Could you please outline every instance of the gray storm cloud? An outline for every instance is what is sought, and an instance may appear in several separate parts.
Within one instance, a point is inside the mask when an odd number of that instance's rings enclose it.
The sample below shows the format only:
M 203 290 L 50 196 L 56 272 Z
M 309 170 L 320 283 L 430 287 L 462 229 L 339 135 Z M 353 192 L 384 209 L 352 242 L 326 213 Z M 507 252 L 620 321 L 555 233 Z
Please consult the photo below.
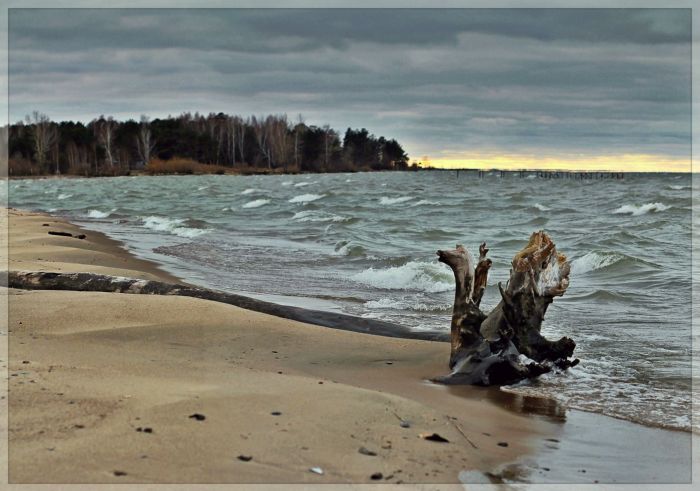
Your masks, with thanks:
M 513 9 L 423 9 L 419 10 L 323 9 L 132 9 L 14 9 L 10 11 L 9 34 L 10 118 L 17 121 L 36 108 L 56 119 L 89 120 L 103 113 L 129 119 L 145 113 L 154 117 L 188 111 L 252 114 L 287 112 L 292 117 L 301 112 L 310 124 L 329 124 L 341 130 L 350 125 L 400 140 L 412 156 L 499 149 L 509 152 L 586 153 L 602 154 L 641 153 L 687 156 L 690 146 L 690 10 L 686 9 Z

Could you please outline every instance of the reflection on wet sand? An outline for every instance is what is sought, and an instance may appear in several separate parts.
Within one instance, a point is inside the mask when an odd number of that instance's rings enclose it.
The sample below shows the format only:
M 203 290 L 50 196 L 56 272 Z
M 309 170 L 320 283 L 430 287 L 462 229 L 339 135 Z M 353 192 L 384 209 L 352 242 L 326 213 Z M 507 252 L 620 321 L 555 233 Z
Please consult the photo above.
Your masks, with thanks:
M 510 410 L 536 418 L 543 424 L 551 425 L 554 434 L 559 434 L 558 438 L 535 439 L 531 442 L 533 452 L 513 462 L 487 472 L 465 471 L 459 474 L 461 482 L 501 485 L 512 483 L 578 483 L 582 484 L 623 483 L 654 484 L 667 483 L 689 483 L 691 478 L 691 447 L 693 435 L 689 432 L 650 427 L 598 414 L 569 409 L 554 400 L 510 393 L 491 388 L 479 389 L 468 387 L 451 386 L 447 389 L 454 394 L 466 397 L 482 397 Z
M 460 482 L 467 484 L 493 484 L 495 490 L 512 483 L 577 483 L 581 484 L 624 483 L 689 483 L 691 475 L 691 433 L 682 431 L 650 427 L 598 414 L 569 409 L 555 400 L 502 391 L 497 388 L 483 388 L 471 386 L 444 386 L 450 393 L 460 397 L 487 400 L 517 413 L 529 416 L 548 426 L 556 438 L 534 438 L 531 443 L 532 452 L 515 461 L 486 472 L 474 471 L 464 471 L 460 473 Z
M 544 417 L 546 420 L 557 423 L 564 423 L 566 419 L 567 408 L 557 401 L 553 399 L 503 391 L 498 388 L 492 387 L 480 388 L 482 387 L 451 385 L 444 386 L 451 394 L 471 399 L 480 397 L 508 410 L 521 414 Z

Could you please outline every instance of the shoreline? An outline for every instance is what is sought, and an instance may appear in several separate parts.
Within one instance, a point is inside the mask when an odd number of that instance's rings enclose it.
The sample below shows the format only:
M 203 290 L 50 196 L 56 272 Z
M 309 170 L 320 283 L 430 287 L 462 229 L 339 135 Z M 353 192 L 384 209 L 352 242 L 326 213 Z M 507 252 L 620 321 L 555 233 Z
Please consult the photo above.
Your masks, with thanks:
M 557 435 L 528 416 L 518 415 L 482 399 L 484 392 L 476 389 L 473 397 L 456 396 L 424 380 L 445 370 L 445 343 L 371 336 L 314 326 L 196 299 L 90 292 L 10 290 L 10 478 L 15 482 L 373 482 L 372 475 L 382 471 L 382 482 L 458 483 L 462 470 L 487 471 L 529 452 L 533 440 Z M 154 264 L 131 256 L 116 241 L 53 216 L 10 209 L 10 270 L 85 271 L 150 279 L 175 279 Z M 147 436 L 134 429 L 143 423 L 154 431 L 144 450 L 135 450 L 135 438 Z M 261 408 L 291 413 L 294 423 L 270 421 Z M 277 463 L 252 466 L 236 458 L 235 451 L 253 453 L 253 459 Z M 87 234 L 86 240 L 46 235 L 53 229 Z M 450 440 L 449 444 L 432 443 L 419 437 L 422 432 L 435 432 Z M 211 423 L 195 425 L 186 415 L 202 412 Z M 182 438 L 197 442 L 195 454 L 174 442 Z M 185 463 L 194 459 L 202 462 L 207 472 Z M 266 435 L 251 446 L 249 432 Z M 378 456 L 368 457 L 357 450 L 364 446 Z M 230 414 L 230 407 L 248 407 L 243 413 Z M 325 470 L 321 476 L 307 470 L 317 465 Z M 163 466 L 147 465 L 157 455 Z M 291 442 L 311 440 L 300 449 Z M 239 440 L 233 449 L 223 450 L 232 440 Z M 400 420 L 409 421 L 410 429 L 399 426 Z M 310 456 L 297 463 L 299 452 Z M 100 445 L 109 438 L 110 450 Z M 321 407 L 307 404 L 321 399 Z M 265 442 L 278 441 L 280 449 Z
M 361 346 L 372 352 L 361 355 L 336 352 L 334 356 L 326 355 L 307 366 L 288 360 L 282 370 L 269 370 L 278 377 L 291 374 L 331 381 L 344 387 L 354 387 L 374 393 L 397 395 L 427 406 L 454 417 L 468 407 L 466 417 L 479 413 L 478 421 L 470 421 L 482 430 L 484 425 L 493 425 L 510 446 L 498 448 L 498 455 L 482 455 L 478 465 L 464 465 L 463 469 L 455 469 L 450 479 L 442 480 L 435 474 L 402 482 L 482 482 L 486 478 L 494 482 L 529 482 L 565 482 L 568 475 L 576 482 L 622 482 L 619 475 L 606 467 L 595 470 L 594 445 L 615 449 L 616 443 L 612 437 L 605 441 L 588 441 L 584 446 L 589 454 L 588 459 L 571 461 L 571 454 L 579 455 L 583 449 L 567 447 L 570 443 L 581 445 L 579 437 L 571 434 L 571 428 L 592 434 L 600 427 L 607 428 L 610 434 L 625 434 L 638 446 L 661 440 L 679 448 L 689 446 L 691 433 L 678 430 L 659 429 L 599 414 L 568 409 L 550 399 L 506 393 L 496 388 L 444 387 L 429 383 L 426 379 L 443 371 L 444 343 L 369 336 L 341 331 L 339 334 L 362 338 Z M 86 228 L 71 224 L 58 217 L 11 209 L 10 213 L 24 213 L 34 217 L 36 221 L 46 220 L 64 228 L 86 233 L 91 243 L 103 253 L 111 250 L 133 272 L 140 268 L 148 278 L 182 282 L 153 262 L 134 258 L 123 243 Z M 465 445 L 477 454 L 494 452 L 484 448 L 478 438 L 491 439 L 495 434 L 493 430 L 470 433 L 468 439 L 476 442 L 478 449 Z M 333 335 L 329 329 L 299 324 L 315 330 L 312 343 Z M 676 463 L 663 482 L 677 482 L 672 476 L 681 475 L 679 482 L 683 482 L 683 464 Z M 286 335 L 296 333 L 296 322 L 277 319 Z M 74 297 L 101 295 L 115 296 L 121 294 L 94 294 L 87 292 L 47 292 Z M 390 377 L 379 376 L 374 370 L 383 362 L 394 371 Z M 567 468 L 581 464 L 588 468 L 588 473 L 569 474 Z M 59 266 L 65 271 L 85 269 L 86 262 Z M 459 421 L 460 428 L 450 444 L 465 444 L 457 440 L 468 423 Z M 658 464 L 652 456 L 636 451 L 639 458 L 651 465 Z M 248 370 L 265 371 L 265 361 L 259 360 Z M 88 268 L 104 269 L 114 267 L 92 261 Z M 494 411 L 508 423 L 505 427 L 493 420 Z M 73 240 L 72 246 L 87 242 L 59 237 L 50 238 L 65 241 Z M 10 263 L 17 259 L 27 264 L 27 258 L 18 258 L 11 250 Z M 273 480 L 258 480 L 254 479 L 234 482 L 277 482 Z M 46 258 L 29 266 L 47 265 Z M 363 478 L 355 481 L 333 481 L 323 480 L 318 482 L 362 482 Z M 428 352 L 431 360 L 421 359 Z M 310 477 L 302 474 L 302 483 Z M 124 482 L 124 478 L 106 482 Z M 650 483 L 656 480 L 650 474 Z M 37 233 L 45 233 L 47 227 Z M 395 343 L 400 346 L 384 346 Z M 606 435 L 597 435 L 605 440 Z
M 285 302 L 285 298 L 279 298 L 275 295 L 255 294 L 247 292 L 234 292 L 248 301 L 245 309 L 266 313 L 287 319 L 295 320 L 329 328 L 402 339 L 411 339 L 444 342 L 449 342 L 449 333 L 444 333 L 412 331 L 400 325 L 385 321 L 363 318 L 349 314 L 343 314 L 339 309 L 327 309 L 317 308 L 313 303 L 306 301 Z M 83 221 L 78 224 L 71 222 L 69 218 L 42 211 L 26 211 L 30 213 L 43 214 L 65 222 L 73 226 L 77 232 L 97 234 L 110 244 L 113 244 L 126 255 L 143 261 L 155 271 L 165 273 L 162 281 L 200 288 L 209 288 L 206 284 L 191 283 L 184 280 L 178 271 L 186 272 L 180 268 L 169 266 L 167 262 L 159 262 L 157 258 L 140 255 L 138 251 L 130 250 L 128 245 L 119 239 L 108 236 L 109 232 L 93 230 Z M 622 422 L 634 424 L 653 429 L 684 433 L 700 434 L 692 425 L 686 429 L 643 420 L 627 419 L 618 415 L 608 415 L 602 412 L 567 406 L 567 410 L 572 410 L 612 418 Z M 505 404 L 513 399 L 523 398 L 544 400 L 563 407 L 565 404 L 549 396 L 542 394 L 525 394 L 514 391 L 498 389 L 498 392 L 504 396 L 493 400 L 500 400 L 499 404 Z M 360 327 L 342 326 L 342 318 L 359 321 Z M 307 297 L 294 297 L 295 301 Z M 373 171 L 377 172 L 398 172 L 396 171 Z M 258 309 L 255 304 L 261 304 Z M 392 328 L 397 331 L 392 333 Z

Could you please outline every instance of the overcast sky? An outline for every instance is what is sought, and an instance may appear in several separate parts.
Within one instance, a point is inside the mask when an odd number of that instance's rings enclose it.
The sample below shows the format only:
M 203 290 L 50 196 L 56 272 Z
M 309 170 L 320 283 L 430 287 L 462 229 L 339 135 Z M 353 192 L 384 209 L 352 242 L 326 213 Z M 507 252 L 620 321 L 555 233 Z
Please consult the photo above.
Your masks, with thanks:
M 103 113 L 120 119 L 174 115 L 184 111 L 223 112 L 245 115 L 271 113 L 303 114 L 308 124 L 329 124 L 342 132 L 350 125 L 400 141 L 413 158 L 451 161 L 496 156 L 533 156 L 560 160 L 646 154 L 659 161 L 689 158 L 690 142 L 690 10 L 591 10 L 569 9 L 428 10 L 132 9 L 11 9 L 9 23 L 10 63 L 10 121 L 19 120 L 36 108 L 56 120 L 90 120 Z

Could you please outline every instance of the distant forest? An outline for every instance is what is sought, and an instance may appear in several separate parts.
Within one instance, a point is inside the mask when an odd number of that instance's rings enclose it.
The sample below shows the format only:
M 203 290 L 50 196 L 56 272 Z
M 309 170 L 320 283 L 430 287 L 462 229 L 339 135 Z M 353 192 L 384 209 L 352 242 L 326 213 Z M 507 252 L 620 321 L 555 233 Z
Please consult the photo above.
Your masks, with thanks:
M 370 134 L 366 129 L 347 129 L 343 136 L 327 125 L 320 127 L 306 124 L 300 115 L 294 123 L 284 115 L 253 116 L 246 118 L 221 113 L 208 115 L 185 113 L 178 116 L 151 120 L 143 115 L 140 120 L 117 121 L 111 117 L 100 116 L 87 124 L 69 121 L 53 122 L 44 114 L 35 112 L 24 121 L 9 126 L 9 175 L 71 174 L 87 176 L 122 175 L 137 171 L 156 173 L 334 172 L 368 170 L 404 170 L 408 168 L 408 156 L 396 140 Z

